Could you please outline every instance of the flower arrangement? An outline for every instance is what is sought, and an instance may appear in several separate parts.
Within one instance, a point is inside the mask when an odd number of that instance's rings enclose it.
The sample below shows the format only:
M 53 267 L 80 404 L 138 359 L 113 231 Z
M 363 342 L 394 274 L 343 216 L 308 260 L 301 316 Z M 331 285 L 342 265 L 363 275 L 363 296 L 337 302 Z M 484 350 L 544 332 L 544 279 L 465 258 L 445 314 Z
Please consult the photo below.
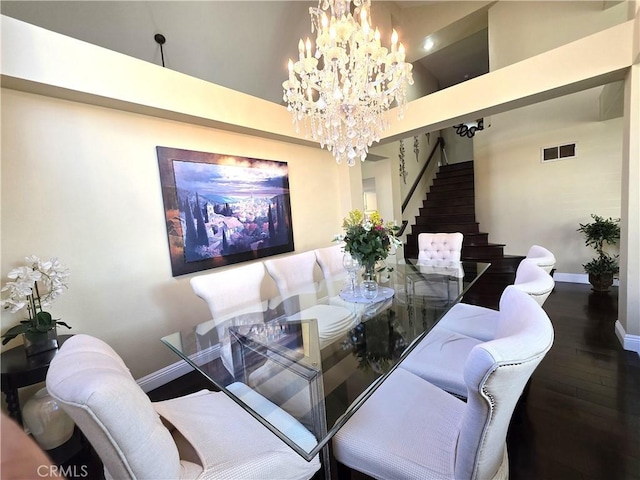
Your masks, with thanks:
M 369 272 L 373 272 L 376 262 L 386 259 L 392 246 L 399 247 L 402 243 L 395 235 L 399 228 L 392 222 L 385 223 L 377 210 L 366 216 L 361 211 L 356 209 L 350 212 L 343 220 L 343 228 L 346 233 L 334 236 L 334 241 L 341 241 L 345 243 L 344 250 L 354 258 Z
M 58 319 L 53 319 L 50 313 L 43 310 L 44 307 L 49 305 L 68 288 L 67 279 L 69 272 L 67 268 L 58 262 L 57 258 L 52 258 L 48 261 L 43 261 L 36 256 L 30 256 L 25 258 L 26 265 L 13 269 L 7 275 L 11 281 L 7 282 L 0 292 L 9 292 L 9 296 L 0 302 L 2 308 L 14 313 L 27 307 L 28 319 L 22 320 L 19 325 L 12 327 L 3 335 L 3 345 L 23 333 L 30 340 L 34 342 L 47 338 L 48 332 L 60 325 L 70 328 L 70 326 Z

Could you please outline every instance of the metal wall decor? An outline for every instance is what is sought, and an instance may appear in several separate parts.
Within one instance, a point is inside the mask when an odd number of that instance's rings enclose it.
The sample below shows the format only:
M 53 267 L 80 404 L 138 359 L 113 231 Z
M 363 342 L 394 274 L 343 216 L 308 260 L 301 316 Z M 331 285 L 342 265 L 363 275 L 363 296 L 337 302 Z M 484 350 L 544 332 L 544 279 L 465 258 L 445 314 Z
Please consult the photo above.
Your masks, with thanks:
M 419 139 L 417 135 L 415 136 L 414 137 L 414 152 L 416 157 L 416 161 L 419 162 Z
M 455 125 L 456 133 L 462 137 L 466 137 L 471 138 L 475 135 L 476 131 L 480 131 L 484 129 L 484 123 L 483 119 L 478 119 L 478 120 Z

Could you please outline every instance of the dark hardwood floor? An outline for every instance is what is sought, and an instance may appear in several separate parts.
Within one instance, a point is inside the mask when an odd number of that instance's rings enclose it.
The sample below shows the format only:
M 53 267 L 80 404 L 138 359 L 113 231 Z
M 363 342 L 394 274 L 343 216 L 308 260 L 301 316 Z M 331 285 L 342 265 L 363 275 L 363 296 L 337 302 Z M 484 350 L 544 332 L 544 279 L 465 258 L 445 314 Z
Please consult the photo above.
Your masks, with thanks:
M 515 412 L 508 438 L 511 478 L 515 480 L 549 479 L 580 480 L 603 479 L 640 479 L 640 359 L 637 354 L 623 350 L 615 334 L 614 328 L 617 317 L 617 288 L 608 294 L 590 292 L 590 286 L 557 282 L 556 288 L 544 306 L 554 326 L 555 338 L 553 346 L 533 375 L 530 390 L 524 404 Z
M 521 403 L 514 414 L 508 437 L 511 480 L 593 480 L 597 479 L 616 480 L 640 479 L 640 359 L 637 354 L 623 350 L 614 332 L 614 325 L 617 318 L 617 288 L 608 294 L 592 293 L 589 285 L 558 283 L 544 306 L 555 328 L 554 345 L 533 375 L 526 401 Z M 149 393 L 152 401 L 176 397 L 208 386 L 198 373 L 193 372 Z M 351 479 L 358 480 L 366 477 L 354 472 Z

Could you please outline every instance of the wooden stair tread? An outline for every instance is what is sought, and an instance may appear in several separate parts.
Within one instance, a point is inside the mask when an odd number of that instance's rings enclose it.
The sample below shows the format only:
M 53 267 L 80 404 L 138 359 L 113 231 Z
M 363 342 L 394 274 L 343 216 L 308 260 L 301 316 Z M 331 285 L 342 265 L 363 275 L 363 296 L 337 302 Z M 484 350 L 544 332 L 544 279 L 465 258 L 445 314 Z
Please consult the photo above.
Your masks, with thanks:
M 480 247 L 505 247 L 506 245 L 507 244 L 487 243 L 468 243 L 463 246 Z
M 518 262 L 526 258 L 525 256 L 515 255 L 508 255 L 504 254 L 499 260 L 501 260 L 505 262 L 505 263 L 510 262 Z M 477 257 L 465 256 L 464 260 L 475 261 L 481 261 L 483 257 Z

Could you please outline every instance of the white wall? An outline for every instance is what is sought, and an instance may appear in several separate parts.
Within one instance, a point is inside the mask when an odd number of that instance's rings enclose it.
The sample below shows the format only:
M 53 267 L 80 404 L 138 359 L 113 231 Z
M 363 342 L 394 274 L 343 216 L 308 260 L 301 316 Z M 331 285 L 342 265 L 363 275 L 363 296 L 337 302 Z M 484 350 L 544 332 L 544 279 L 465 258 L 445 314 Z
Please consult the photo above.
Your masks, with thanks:
M 88 333 L 103 339 L 114 347 L 130 367 L 134 376 L 141 377 L 179 359 L 159 342 L 162 336 L 211 318 L 205 304 L 193 294 L 188 282 L 190 275 L 172 278 L 155 146 L 163 146 L 286 161 L 289 167 L 295 247 L 299 251 L 330 245 L 332 236 L 339 231 L 344 213 L 339 201 L 324 201 L 340 197 L 339 184 L 347 166 L 338 167 L 326 151 L 196 126 L 162 119 L 11 90 L 2 89 L 2 194 L 2 281 L 8 270 L 21 264 L 26 255 L 56 256 L 71 269 L 70 288 L 51 308 L 53 315 L 61 318 L 73 327 L 72 333 Z M 16 323 L 22 317 L 2 312 L 2 331 Z M 18 338 L 6 347 L 20 343 Z
M 412 73 L 414 84 L 407 88 L 407 102 L 423 97 L 439 89 L 438 80 L 431 74 L 432 73 L 419 63 L 415 63 L 413 66 Z
M 385 221 L 397 220 L 394 216 L 393 188 L 392 183 L 392 175 L 391 168 L 392 164 L 388 158 L 384 160 L 371 162 L 364 162 L 362 165 L 362 175 L 363 179 L 373 179 L 375 184 L 375 189 L 377 200 L 377 210 Z
M 625 21 L 630 18 L 626 2 L 604 9 L 602 1 L 548 1 L 544 2 L 534 1 L 500 1 L 489 9 L 489 40 L 490 70 L 493 71 L 519 61 L 539 54 Z
M 474 138 L 462 137 L 456 133 L 456 129 L 452 127 L 441 130 L 441 135 L 443 136 L 445 143 L 445 150 L 447 163 L 450 164 L 465 162 L 470 161 L 474 159 Z M 483 132 L 477 132 L 477 135 L 481 135 Z
M 622 140 L 622 118 L 602 122 L 598 120 L 598 97 L 602 87 L 583 92 L 493 116 L 491 128 L 478 133 L 474 138 L 475 159 L 476 211 L 482 230 L 490 233 L 490 241 L 506 244 L 505 253 L 524 255 L 532 244 L 540 244 L 553 251 L 557 259 L 556 270 L 561 273 L 584 273 L 581 265 L 594 256 L 593 250 L 584 246 L 583 235 L 575 231 L 580 224 L 589 221 L 591 212 L 606 217 L 620 217 L 620 195 Z M 540 162 L 540 147 L 565 144 L 572 142 L 577 144 L 577 158 L 545 163 Z
M 616 331 L 625 349 L 635 351 L 640 354 L 640 284 L 640 181 L 640 114 L 640 64 L 636 64 L 629 70 L 625 84 L 625 101 L 622 173 L 622 218 L 628 220 L 621 223 L 621 260 L 619 299 L 619 321 L 616 325 Z M 636 58 L 640 63 L 640 20 L 636 29 Z M 636 21 L 640 19 L 640 3 L 636 3 Z

